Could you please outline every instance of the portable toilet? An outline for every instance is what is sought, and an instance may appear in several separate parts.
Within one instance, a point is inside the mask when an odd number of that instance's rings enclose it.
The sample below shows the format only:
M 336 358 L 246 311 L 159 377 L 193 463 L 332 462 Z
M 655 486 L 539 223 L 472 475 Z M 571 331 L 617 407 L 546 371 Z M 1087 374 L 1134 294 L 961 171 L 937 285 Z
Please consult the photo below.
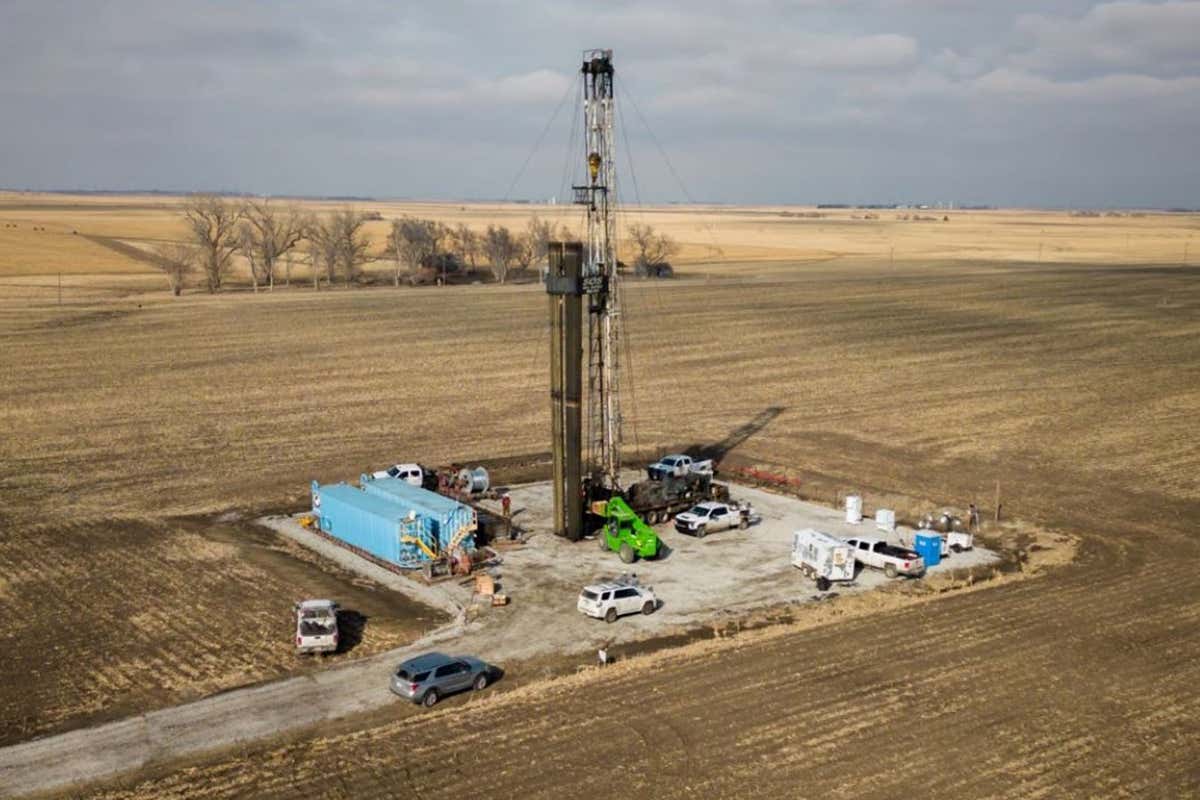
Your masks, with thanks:
M 862 510 L 863 505 L 861 496 L 857 495 L 847 495 L 845 505 L 846 514 L 845 518 L 847 523 L 853 524 L 857 524 L 861 523 L 863 517 Z
M 938 565 L 941 559 L 942 543 L 942 535 L 925 530 L 916 532 L 913 541 L 913 548 L 923 559 L 926 568 Z
M 876 528 L 887 533 L 895 533 L 896 525 L 895 511 L 890 509 L 881 509 L 876 510 L 875 517 Z

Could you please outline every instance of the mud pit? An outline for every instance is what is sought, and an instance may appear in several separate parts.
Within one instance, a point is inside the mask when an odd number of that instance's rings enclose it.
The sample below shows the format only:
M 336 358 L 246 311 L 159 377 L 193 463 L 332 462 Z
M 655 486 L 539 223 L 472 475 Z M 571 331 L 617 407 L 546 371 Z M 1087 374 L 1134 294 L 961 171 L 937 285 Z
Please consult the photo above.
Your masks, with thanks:
M 548 481 L 510 488 L 514 520 L 528 536 L 526 545 L 501 550 L 503 561 L 495 570 L 500 590 L 511 598 L 510 606 L 496 608 L 474 595 L 472 586 L 450 580 L 431 586 L 396 575 L 387 584 L 431 605 L 459 609 L 464 625 L 461 635 L 445 646 L 501 663 L 576 652 L 584 661 L 605 643 L 615 656 L 646 649 L 647 641 L 675 639 L 705 627 L 718 627 L 757 611 L 819 602 L 823 597 L 861 593 L 912 580 L 892 581 L 876 570 L 861 570 L 853 584 L 840 584 L 824 596 L 790 562 L 792 531 L 811 526 L 838 536 L 882 535 L 869 519 L 858 525 L 847 524 L 841 511 L 754 488 L 731 485 L 734 500 L 749 500 L 764 519 L 746 530 L 715 531 L 702 540 L 676 532 L 671 521 L 655 526 L 665 550 L 657 559 L 626 565 L 592 540 L 573 543 L 554 535 L 549 527 L 553 496 Z M 611 624 L 581 615 L 575 607 L 581 586 L 628 572 L 635 572 L 643 585 L 653 586 L 661 605 L 653 615 L 628 615 Z M 273 528 L 374 577 L 376 568 L 345 550 L 340 557 L 328 550 L 340 550 L 285 518 L 271 518 Z M 974 550 L 952 555 L 926 573 L 929 580 L 952 572 L 1001 563 L 999 555 L 978 545 Z M 499 513 L 499 503 L 485 502 L 481 505 Z
M 445 619 L 441 613 L 381 587 L 259 527 L 232 520 L 191 519 L 156 522 L 125 519 L 72 525 L 12 526 L 0 542 L 0 612 L 6 620 L 0 664 L 0 744 L 8 744 L 175 704 L 246 684 L 342 662 L 401 646 Z M 305 596 L 333 596 L 342 602 L 343 651 L 324 658 L 297 658 L 291 643 L 291 603 Z

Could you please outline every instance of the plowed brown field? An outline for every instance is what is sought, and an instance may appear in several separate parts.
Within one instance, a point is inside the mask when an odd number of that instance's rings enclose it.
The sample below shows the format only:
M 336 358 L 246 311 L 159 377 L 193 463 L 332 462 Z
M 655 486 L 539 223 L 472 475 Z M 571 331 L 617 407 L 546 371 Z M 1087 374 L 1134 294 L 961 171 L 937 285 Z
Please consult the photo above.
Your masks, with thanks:
M 5 621 L 0 675 L 0 746 L 106 719 L 127 716 L 272 677 L 320 668 L 322 663 L 366 656 L 407 643 L 438 622 L 440 614 L 348 573 L 281 538 L 252 527 L 206 521 L 160 521 L 110 518 L 88 523 L 8 526 L 0 545 L 0 604 Z M 300 598 L 333 596 L 341 601 L 342 652 L 323 658 L 298 658 L 292 646 L 291 603 Z
M 737 275 L 627 286 L 632 371 L 626 406 L 631 455 L 679 442 L 713 443 L 769 406 L 784 410 L 738 449 L 739 456 L 874 497 L 892 491 L 935 502 L 990 504 L 999 481 L 1008 515 L 1081 538 L 1077 561 L 1045 575 L 814 628 L 782 627 L 466 701 L 434 713 L 370 718 L 186 765 L 167 765 L 93 792 L 105 797 L 420 797 L 732 796 L 747 797 L 1187 797 L 1200 795 L 1200 549 L 1193 529 L 1200 512 L 1200 272 L 1194 267 L 1139 263 L 1134 252 L 1126 264 L 936 261 L 892 265 L 863 259 L 729 266 Z M 134 584 L 110 559 L 102 569 L 36 539 L 77 519 L 104 520 L 97 531 L 164 525 L 163 516 L 273 507 L 302 499 L 307 479 L 353 476 L 364 467 L 402 457 L 436 462 L 544 451 L 547 427 L 545 298 L 532 286 L 158 299 L 0 306 L 5 382 L 0 388 L 0 484 L 8 505 L 5 541 L 27 570 L 45 572 L 34 594 L 10 583 L 0 591 L 0 611 L 45 607 L 20 647 L 28 651 L 24 692 L 87 704 L 95 689 L 61 669 L 34 674 L 34 666 L 96 653 L 57 633 L 55 610 L 93 605 L 101 617 L 120 619 L 127 583 L 134 604 L 163 587 Z M 126 685 L 114 683 L 110 703 L 138 703 Z M 26 717 L 10 702 L 3 725 Z

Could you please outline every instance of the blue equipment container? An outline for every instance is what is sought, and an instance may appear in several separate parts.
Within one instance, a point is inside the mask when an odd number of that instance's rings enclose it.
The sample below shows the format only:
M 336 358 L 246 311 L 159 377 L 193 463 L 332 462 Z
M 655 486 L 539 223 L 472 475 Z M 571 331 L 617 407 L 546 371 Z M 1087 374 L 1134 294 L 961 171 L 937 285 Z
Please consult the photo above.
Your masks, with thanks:
M 925 567 L 929 568 L 938 565 L 941 559 L 942 543 L 941 535 L 925 531 L 920 531 L 915 534 L 913 549 L 922 557 Z
M 406 512 L 415 512 L 418 517 L 428 520 L 431 525 L 430 530 L 438 545 L 435 549 L 442 552 L 459 547 L 470 551 L 475 548 L 473 533 L 477 528 L 477 514 L 472 508 L 444 495 L 415 486 L 403 480 L 392 478 L 373 479 L 364 474 L 359 479 L 364 492 L 395 503 Z
M 320 519 L 320 529 L 329 535 L 382 560 L 407 568 L 419 567 L 430 559 L 426 549 L 436 551 L 432 520 L 419 514 L 413 514 L 398 505 L 344 483 L 322 486 L 312 481 L 312 511 Z

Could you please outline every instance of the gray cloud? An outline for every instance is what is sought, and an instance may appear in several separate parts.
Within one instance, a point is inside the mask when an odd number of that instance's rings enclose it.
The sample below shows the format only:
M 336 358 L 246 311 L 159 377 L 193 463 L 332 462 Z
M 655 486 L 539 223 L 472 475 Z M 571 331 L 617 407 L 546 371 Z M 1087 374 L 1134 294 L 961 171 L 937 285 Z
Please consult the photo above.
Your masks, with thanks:
M 1195 74 L 1200 70 L 1200 46 L 1196 43 L 1200 32 L 1200 2 L 1169 2 L 1158 4 L 1130 2 L 1112 2 L 1097 5 L 1079 18 L 1058 18 L 1035 14 L 1020 16 L 1016 22 L 1016 29 L 1033 43 L 1027 51 L 1018 53 L 1012 59 L 1014 64 L 1030 69 L 1060 74 L 1079 75 L 1108 70 L 1133 70 L 1161 77 Z
M 276 193 L 472 198 L 501 197 L 555 108 L 576 83 L 578 54 L 589 45 L 616 50 L 620 114 L 644 201 L 700 199 L 736 202 L 878 202 L 909 199 L 1047 205 L 1199 205 L 1200 170 L 1190 153 L 1200 134 L 1200 2 L 1056 2 L 1047 14 L 1045 2 L 941 0 L 742 0 L 486 3 L 461 0 L 427 5 L 368 0 L 311 6 L 265 0 L 257 3 L 130 0 L 102 3 L 11 0 L 0 5 L 0 185 L 15 187 L 223 189 Z M 516 189 L 519 196 L 543 197 L 562 192 L 568 135 L 578 108 L 568 101 Z M 656 141 L 665 147 L 686 185 L 681 188 L 660 157 Z

